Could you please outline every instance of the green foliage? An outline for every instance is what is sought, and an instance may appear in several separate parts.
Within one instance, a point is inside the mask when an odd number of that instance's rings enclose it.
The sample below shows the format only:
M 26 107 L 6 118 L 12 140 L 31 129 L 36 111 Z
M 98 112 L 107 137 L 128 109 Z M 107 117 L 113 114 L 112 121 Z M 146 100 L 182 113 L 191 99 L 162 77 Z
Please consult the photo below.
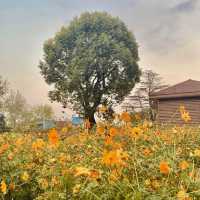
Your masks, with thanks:
M 55 36 L 44 43 L 44 59 L 40 63 L 41 74 L 43 75 L 48 84 L 53 84 L 54 90 L 50 91 L 49 95 L 52 101 L 56 101 L 60 102 L 65 106 L 70 103 L 75 110 L 82 113 L 92 121 L 94 121 L 94 114 L 97 108 L 101 104 L 105 104 L 112 105 L 121 102 L 126 95 L 131 91 L 135 84 L 135 83 L 139 81 L 140 71 L 137 63 L 139 59 L 138 56 L 138 46 L 132 33 L 128 30 L 126 26 L 119 18 L 115 18 L 106 13 L 96 12 L 92 13 L 84 13 L 79 18 L 75 18 L 68 27 L 63 27 Z

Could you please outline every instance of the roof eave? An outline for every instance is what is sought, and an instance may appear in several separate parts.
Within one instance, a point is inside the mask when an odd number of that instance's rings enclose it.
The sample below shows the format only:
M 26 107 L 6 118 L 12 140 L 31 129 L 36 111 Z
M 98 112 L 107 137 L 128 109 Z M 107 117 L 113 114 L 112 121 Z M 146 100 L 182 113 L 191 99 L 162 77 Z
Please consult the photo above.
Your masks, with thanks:
M 161 95 L 152 95 L 151 94 L 150 99 L 154 100 L 155 99 L 168 99 L 181 98 L 185 98 L 196 97 L 200 97 L 200 93 L 196 93 L 198 94 L 174 94 L 168 95 L 170 94 L 164 95 L 165 94 Z

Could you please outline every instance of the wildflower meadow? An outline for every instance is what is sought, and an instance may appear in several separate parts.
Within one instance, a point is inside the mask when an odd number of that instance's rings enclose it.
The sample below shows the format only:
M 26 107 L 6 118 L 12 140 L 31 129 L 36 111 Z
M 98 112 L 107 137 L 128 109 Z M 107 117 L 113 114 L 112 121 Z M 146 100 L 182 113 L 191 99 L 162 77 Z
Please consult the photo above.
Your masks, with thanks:
M 46 133 L 33 133 L 29 134 L 11 133 L 0 135 L 0 199 L 5 200 L 28 200 L 34 199 L 38 200 L 73 199 L 96 200 L 115 200 L 128 199 L 140 200 L 144 199 L 151 200 L 172 199 L 185 200 L 200 199 L 200 139 L 199 128 L 190 126 L 185 123 L 179 126 L 161 126 L 145 120 L 141 120 L 139 116 L 129 114 L 125 112 L 120 115 L 115 115 L 115 122 L 99 122 L 96 126 L 91 129 L 88 121 L 82 126 L 77 128 L 69 124 L 60 131 L 53 129 Z M 192 120 L 183 106 L 180 110 L 183 121 Z

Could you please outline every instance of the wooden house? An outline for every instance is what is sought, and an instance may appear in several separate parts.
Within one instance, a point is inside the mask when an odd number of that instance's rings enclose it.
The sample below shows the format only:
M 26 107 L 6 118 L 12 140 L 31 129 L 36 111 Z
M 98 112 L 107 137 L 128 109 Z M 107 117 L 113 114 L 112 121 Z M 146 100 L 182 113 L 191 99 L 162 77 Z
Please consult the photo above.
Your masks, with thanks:
M 197 81 L 189 79 L 189 80 L 180 83 L 162 90 L 155 93 L 151 94 L 150 99 L 152 102 L 153 107 L 156 111 L 156 118 L 159 123 L 181 123 L 183 122 L 180 116 L 180 106 L 184 106 L 185 108 L 189 113 L 191 117 L 191 119 L 190 123 L 196 124 L 200 124 L 200 81 Z

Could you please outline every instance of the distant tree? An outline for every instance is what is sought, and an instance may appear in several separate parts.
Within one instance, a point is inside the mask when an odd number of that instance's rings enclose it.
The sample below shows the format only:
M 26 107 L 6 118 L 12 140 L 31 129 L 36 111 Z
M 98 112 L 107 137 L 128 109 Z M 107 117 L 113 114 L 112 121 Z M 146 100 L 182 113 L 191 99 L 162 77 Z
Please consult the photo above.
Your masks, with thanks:
M 119 18 L 115 18 L 106 13 L 96 12 L 92 13 L 84 13 L 79 18 L 75 17 L 68 27 L 64 27 L 58 32 L 54 38 L 48 40 L 44 45 L 44 59 L 40 63 L 41 74 L 42 74 L 48 84 L 52 84 L 54 86 L 54 90 L 49 92 L 50 100 L 60 102 L 65 106 L 71 104 L 75 110 L 82 113 L 86 119 L 88 117 L 91 123 L 95 123 L 94 115 L 99 105 L 105 103 L 111 106 L 122 101 L 124 97 L 128 94 L 139 80 L 140 72 L 138 65 L 138 46 L 132 33 L 128 30 L 126 26 Z
M 2 109 L 4 100 L 5 97 L 8 92 L 8 83 L 5 79 L 4 81 L 1 75 L 0 77 L 0 109 Z
M 22 114 L 22 117 L 19 123 L 18 124 L 17 129 L 21 131 L 27 132 L 28 131 L 33 131 L 38 129 L 39 124 L 47 122 L 45 121 L 48 120 L 53 120 L 54 116 L 54 113 L 52 107 L 46 104 L 44 105 L 38 105 L 31 107 L 32 106 L 27 106 L 27 107 Z
M 0 133 L 4 132 L 6 130 L 6 126 L 5 117 L 3 113 L 0 113 Z
M 148 112 L 149 114 L 150 119 L 153 120 L 155 119 L 155 114 L 154 112 L 152 103 L 150 99 L 150 95 L 153 93 L 166 88 L 169 86 L 165 84 L 164 84 L 161 76 L 157 73 L 151 70 L 144 70 L 142 73 L 141 81 L 140 83 L 134 92 L 132 96 L 131 94 L 128 98 L 129 105 L 133 105 L 134 109 L 144 110 Z
M 5 101 L 5 111 L 6 111 L 8 116 L 9 126 L 15 129 L 20 126 L 24 119 L 24 115 L 28 114 L 27 113 L 27 103 L 25 98 L 21 95 L 19 91 L 15 92 L 16 91 L 11 91 L 9 95 Z
M 35 119 L 38 120 L 49 120 L 54 118 L 54 112 L 51 106 L 47 104 L 41 105 L 43 104 L 35 106 L 31 109 L 31 111 L 33 114 Z
M 5 97 L 8 91 L 8 83 L 5 79 L 4 81 L 1 75 L 0 77 L 0 132 L 4 132 L 6 129 L 6 127 L 5 116 L 3 112 L 2 113 L 4 104 Z

